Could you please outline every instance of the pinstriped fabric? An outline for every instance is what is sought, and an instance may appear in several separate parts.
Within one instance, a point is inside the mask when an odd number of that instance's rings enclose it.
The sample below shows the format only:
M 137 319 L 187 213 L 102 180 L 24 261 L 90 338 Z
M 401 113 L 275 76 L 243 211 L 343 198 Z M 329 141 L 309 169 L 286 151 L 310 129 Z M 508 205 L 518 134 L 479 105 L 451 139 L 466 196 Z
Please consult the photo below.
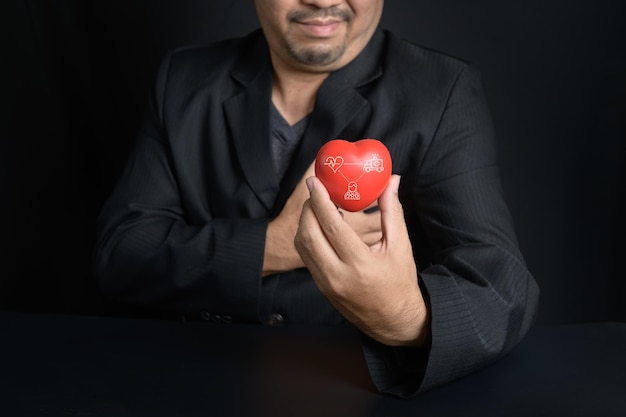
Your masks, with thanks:
M 381 139 L 392 153 L 394 172 L 402 176 L 399 192 L 420 272 L 420 284 L 431 308 L 430 345 L 419 348 L 388 347 L 363 336 L 363 347 L 373 381 L 382 392 L 407 397 L 464 375 L 502 357 L 523 337 L 533 321 L 540 293 L 521 256 L 499 179 L 495 139 L 478 71 L 460 60 L 399 40 L 389 33 L 378 31 L 366 49 L 352 63 L 329 76 L 320 90 L 304 136 L 280 184 L 273 170 L 270 130 L 271 65 L 262 32 L 209 46 L 179 50 L 167 57 L 159 72 L 154 95 L 126 171 L 99 217 L 96 274 L 103 290 L 110 296 L 129 303 L 182 313 L 204 311 L 232 316 L 233 320 L 261 321 L 264 314 L 277 311 L 290 323 L 343 323 L 343 319 L 317 289 L 305 268 L 268 278 L 264 286 L 261 274 L 267 224 L 280 210 L 324 141 L 340 137 L 351 140 L 369 137 Z
M 417 80 L 405 80 L 402 88 L 394 87 L 396 99 L 407 101 L 417 92 L 428 95 L 428 100 L 414 100 L 412 105 L 399 107 L 399 118 L 408 117 L 405 112 L 414 112 L 413 118 L 427 125 L 418 127 L 419 135 L 415 141 L 403 140 L 402 149 L 412 160 L 392 152 L 394 163 L 402 171 L 401 196 L 416 253 L 420 255 L 420 279 L 431 308 L 431 345 L 423 349 L 397 348 L 392 351 L 372 340 L 365 340 L 363 346 L 373 380 L 380 391 L 404 397 L 411 396 L 472 372 L 496 360 L 509 351 L 526 333 L 535 315 L 539 292 L 519 250 L 510 215 L 505 203 L 499 178 L 494 133 L 478 73 L 474 68 L 458 61 L 450 63 L 446 57 L 431 55 L 432 50 L 425 53 L 429 58 L 425 64 L 420 58 L 425 52 L 418 47 L 404 44 L 396 48 L 404 54 L 405 61 L 394 60 L 393 68 L 413 69 Z M 417 142 L 422 147 L 420 152 L 413 148 Z

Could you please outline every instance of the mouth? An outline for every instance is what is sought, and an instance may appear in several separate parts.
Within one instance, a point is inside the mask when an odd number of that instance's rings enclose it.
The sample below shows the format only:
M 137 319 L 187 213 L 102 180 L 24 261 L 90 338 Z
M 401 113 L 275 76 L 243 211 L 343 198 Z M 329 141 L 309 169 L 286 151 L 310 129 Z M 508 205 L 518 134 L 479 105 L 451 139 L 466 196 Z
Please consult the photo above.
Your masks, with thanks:
M 331 19 L 314 19 L 310 20 L 305 20 L 296 22 L 309 34 L 316 37 L 327 37 L 332 35 L 336 32 L 339 27 L 343 22 L 343 20 Z
M 347 10 L 332 8 L 315 11 L 309 11 L 305 10 L 292 12 L 288 17 L 291 22 L 300 26 L 307 35 L 314 37 L 329 37 L 335 34 L 343 23 L 349 23 L 352 19 L 353 15 Z

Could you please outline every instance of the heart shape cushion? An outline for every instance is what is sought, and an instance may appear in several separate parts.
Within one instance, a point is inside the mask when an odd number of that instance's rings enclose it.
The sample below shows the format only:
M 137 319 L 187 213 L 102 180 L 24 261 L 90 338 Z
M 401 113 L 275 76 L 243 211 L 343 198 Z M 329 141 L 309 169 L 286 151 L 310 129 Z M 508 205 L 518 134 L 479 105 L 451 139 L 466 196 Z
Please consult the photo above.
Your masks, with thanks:
M 325 186 L 329 193 L 332 201 L 340 208 L 353 212 L 365 209 L 372 203 L 377 200 L 386 187 L 392 172 L 392 163 L 390 153 L 383 143 L 374 139 L 364 139 L 353 142 L 339 139 L 335 139 L 328 142 L 321 147 L 317 155 L 315 163 L 315 174 Z

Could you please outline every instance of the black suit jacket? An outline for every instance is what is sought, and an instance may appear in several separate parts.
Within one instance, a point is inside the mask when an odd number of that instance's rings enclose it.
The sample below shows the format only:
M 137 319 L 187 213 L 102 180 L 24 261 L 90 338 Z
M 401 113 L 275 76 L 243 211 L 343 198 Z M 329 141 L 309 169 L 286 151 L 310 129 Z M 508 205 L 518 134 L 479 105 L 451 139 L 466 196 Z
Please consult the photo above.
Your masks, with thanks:
M 186 314 L 204 313 L 230 321 L 264 321 L 273 313 L 280 313 L 287 322 L 340 323 L 345 321 L 319 292 L 306 268 L 261 279 L 266 226 L 278 213 L 324 142 L 336 138 L 355 140 L 368 137 L 382 140 L 390 150 L 394 172 L 402 175 L 400 195 L 420 271 L 419 278 L 431 308 L 432 343 L 424 356 L 418 351 L 389 348 L 364 337 L 364 348 L 372 376 L 380 391 L 406 396 L 468 373 L 508 352 L 528 330 L 536 311 L 538 289 L 521 256 L 499 182 L 493 133 L 477 70 L 459 60 L 402 41 L 387 32 L 377 31 L 365 50 L 350 64 L 329 76 L 319 91 L 309 126 L 282 182 L 278 181 L 272 162 L 269 129 L 272 72 L 267 45 L 260 30 L 247 37 L 207 46 L 177 50 L 165 58 L 157 76 L 153 94 L 137 142 L 119 182 L 98 219 L 99 239 L 96 254 L 96 275 L 104 293 L 121 301 Z

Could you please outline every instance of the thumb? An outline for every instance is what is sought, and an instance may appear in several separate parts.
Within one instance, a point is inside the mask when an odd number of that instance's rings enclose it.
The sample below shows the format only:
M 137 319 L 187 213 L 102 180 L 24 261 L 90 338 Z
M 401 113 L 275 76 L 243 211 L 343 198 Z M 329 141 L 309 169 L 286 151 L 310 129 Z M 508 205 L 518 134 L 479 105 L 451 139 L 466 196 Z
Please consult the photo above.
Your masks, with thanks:
M 379 198 L 378 202 L 381 213 L 381 222 L 383 237 L 387 243 L 392 242 L 407 234 L 406 225 L 403 212 L 403 209 L 398 197 L 398 192 L 400 181 L 400 175 L 392 175 L 385 190 Z

